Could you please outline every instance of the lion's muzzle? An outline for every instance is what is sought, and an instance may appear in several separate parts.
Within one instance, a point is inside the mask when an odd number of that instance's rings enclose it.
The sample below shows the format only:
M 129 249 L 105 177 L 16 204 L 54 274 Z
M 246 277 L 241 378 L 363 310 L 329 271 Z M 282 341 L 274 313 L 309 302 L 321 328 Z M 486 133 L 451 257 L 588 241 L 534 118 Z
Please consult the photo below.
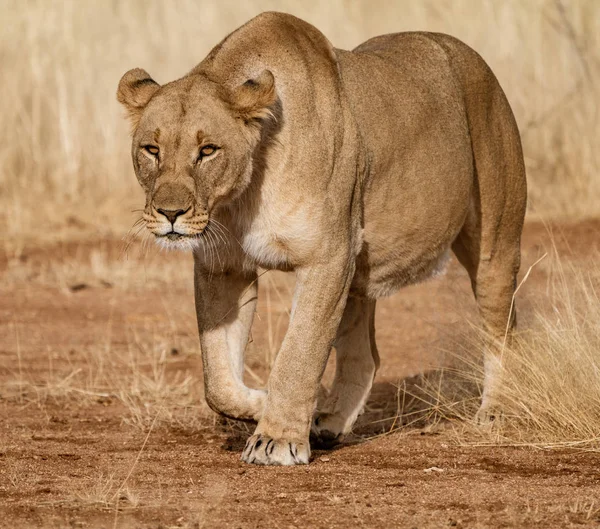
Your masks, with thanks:
M 149 205 L 144 214 L 144 220 L 149 231 L 159 238 L 174 241 L 184 238 L 194 238 L 200 235 L 206 227 L 208 220 L 208 215 L 205 209 L 196 204 L 192 192 L 184 185 L 171 182 L 161 185 L 155 192 Z

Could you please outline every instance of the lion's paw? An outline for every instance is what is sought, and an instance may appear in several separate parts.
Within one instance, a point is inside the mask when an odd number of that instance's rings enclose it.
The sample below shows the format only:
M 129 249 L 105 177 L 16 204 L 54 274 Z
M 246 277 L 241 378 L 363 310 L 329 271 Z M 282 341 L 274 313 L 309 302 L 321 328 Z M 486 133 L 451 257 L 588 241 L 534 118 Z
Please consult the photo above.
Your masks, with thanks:
M 344 437 L 343 433 L 344 424 L 342 420 L 336 415 L 325 413 L 317 413 L 313 421 L 311 431 L 311 442 L 316 446 L 323 448 L 329 448 L 338 444 L 342 441 Z
M 283 465 L 288 466 L 300 464 L 308 464 L 310 455 L 310 448 L 308 443 L 284 439 L 275 439 L 263 434 L 254 434 L 249 438 L 247 442 L 241 458 L 244 462 L 252 464 L 273 465 Z
M 489 428 L 493 426 L 498 426 L 502 420 L 503 416 L 502 410 L 499 405 L 491 404 L 482 404 L 481 406 L 475 415 L 475 423 L 479 426 L 485 428 Z

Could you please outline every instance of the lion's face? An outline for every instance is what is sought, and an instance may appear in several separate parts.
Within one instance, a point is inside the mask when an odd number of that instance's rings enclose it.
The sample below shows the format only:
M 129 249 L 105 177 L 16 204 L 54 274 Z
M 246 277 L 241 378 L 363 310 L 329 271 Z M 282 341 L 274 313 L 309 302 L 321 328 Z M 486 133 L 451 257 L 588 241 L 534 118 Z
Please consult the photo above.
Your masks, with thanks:
M 252 174 L 253 156 L 259 139 L 262 120 L 269 116 L 269 108 L 275 101 L 274 81 L 271 72 L 265 71 L 257 79 L 248 81 L 234 91 L 229 91 L 199 75 L 189 76 L 161 87 L 142 70 L 137 69 L 126 73 L 119 84 L 118 99 L 127 108 L 134 127 L 132 146 L 132 158 L 138 180 L 147 195 L 143 216 L 146 226 L 165 247 L 193 248 L 207 228 L 215 208 L 235 200 L 248 186 Z

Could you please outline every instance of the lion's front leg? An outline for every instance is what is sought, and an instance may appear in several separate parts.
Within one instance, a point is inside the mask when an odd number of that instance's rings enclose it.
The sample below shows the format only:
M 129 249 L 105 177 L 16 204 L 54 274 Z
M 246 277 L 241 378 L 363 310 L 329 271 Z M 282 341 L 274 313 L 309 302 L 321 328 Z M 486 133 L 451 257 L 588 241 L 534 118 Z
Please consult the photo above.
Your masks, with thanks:
M 343 439 L 350 431 L 357 418 L 362 412 L 370 393 L 374 378 L 379 365 L 379 356 L 377 350 L 374 331 L 375 301 L 349 296 L 334 344 L 336 351 L 336 374 L 330 391 L 326 399 L 320 403 L 312 425 L 312 435 L 316 443 L 324 447 L 332 446 Z
M 196 260 L 195 273 L 195 297 L 203 363 L 206 400 L 210 407 L 218 413 L 232 418 L 259 421 L 266 399 L 266 392 L 262 390 L 250 389 L 243 383 L 244 355 L 257 301 L 257 277 L 255 273 L 245 274 L 229 271 L 218 273 L 208 273 L 200 262 Z
M 321 265 L 298 271 L 294 300 L 294 308 L 289 327 L 269 378 L 268 393 L 265 409 L 254 434 L 248 441 L 242 455 L 242 460 L 249 463 L 276 465 L 308 464 L 310 453 L 309 437 L 319 385 L 346 302 L 350 283 L 354 270 L 354 262 L 346 255 L 331 260 L 327 265 Z

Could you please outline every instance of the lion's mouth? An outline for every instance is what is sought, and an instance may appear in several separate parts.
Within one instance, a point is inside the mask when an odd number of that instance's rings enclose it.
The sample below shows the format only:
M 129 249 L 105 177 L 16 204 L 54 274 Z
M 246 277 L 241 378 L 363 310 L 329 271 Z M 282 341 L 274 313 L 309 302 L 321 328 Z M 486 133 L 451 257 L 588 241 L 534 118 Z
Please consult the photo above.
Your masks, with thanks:
M 157 234 L 156 237 L 159 238 L 165 238 L 171 241 L 175 241 L 185 239 L 194 239 L 198 237 L 197 233 L 193 235 L 183 234 L 182 234 L 178 232 L 172 231 L 165 234 Z

